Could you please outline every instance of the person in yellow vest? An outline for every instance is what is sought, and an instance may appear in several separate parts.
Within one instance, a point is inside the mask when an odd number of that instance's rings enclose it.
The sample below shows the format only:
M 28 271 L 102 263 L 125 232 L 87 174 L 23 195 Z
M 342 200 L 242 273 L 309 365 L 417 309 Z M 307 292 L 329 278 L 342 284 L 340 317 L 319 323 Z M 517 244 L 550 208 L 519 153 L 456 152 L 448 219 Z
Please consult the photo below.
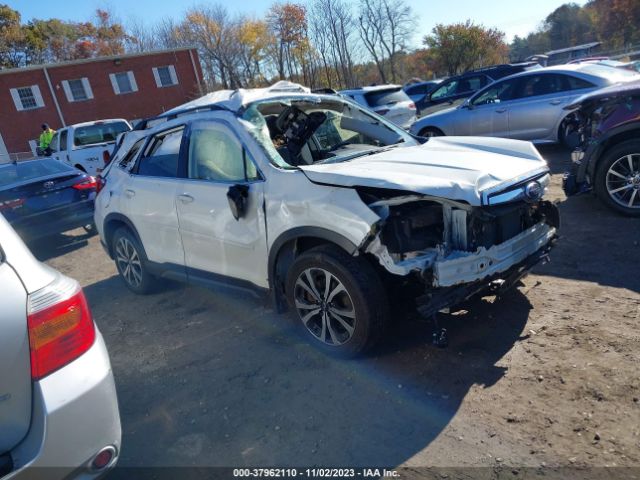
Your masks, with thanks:
M 39 138 L 39 146 L 42 153 L 46 156 L 50 156 L 52 152 L 50 148 L 50 144 L 55 133 L 55 130 L 51 129 L 48 124 L 44 123 L 46 124 L 42 124 L 42 132 Z

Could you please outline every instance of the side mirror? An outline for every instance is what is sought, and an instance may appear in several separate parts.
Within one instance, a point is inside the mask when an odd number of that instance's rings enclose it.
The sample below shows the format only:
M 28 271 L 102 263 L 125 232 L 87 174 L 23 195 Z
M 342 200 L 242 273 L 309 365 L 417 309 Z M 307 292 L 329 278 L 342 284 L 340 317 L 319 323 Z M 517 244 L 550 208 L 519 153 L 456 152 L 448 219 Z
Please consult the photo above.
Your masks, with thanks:
M 248 201 L 249 186 L 238 184 L 230 187 L 227 192 L 227 197 L 233 217 L 238 221 L 245 214 Z

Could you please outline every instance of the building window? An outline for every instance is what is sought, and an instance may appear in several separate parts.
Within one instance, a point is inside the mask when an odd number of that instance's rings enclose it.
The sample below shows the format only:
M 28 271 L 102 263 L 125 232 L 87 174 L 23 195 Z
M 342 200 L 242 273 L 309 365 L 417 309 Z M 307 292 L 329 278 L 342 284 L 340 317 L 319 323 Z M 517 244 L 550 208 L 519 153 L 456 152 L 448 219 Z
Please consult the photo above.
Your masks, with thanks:
M 158 88 L 172 86 L 178 84 L 178 81 L 174 66 L 169 64 L 168 66 L 156 67 L 152 68 L 153 74 Z
M 93 98 L 92 90 L 89 81 L 85 76 L 84 78 L 69 80 L 65 80 L 61 82 L 66 96 L 69 102 L 74 102 L 88 100 Z
M 130 93 L 138 91 L 137 83 L 136 83 L 134 75 L 132 71 L 126 72 L 121 72 L 109 75 L 115 94 L 123 94 Z
M 11 96 L 18 111 L 34 109 L 44 107 L 44 102 L 39 87 L 36 85 L 21 87 L 10 89 Z

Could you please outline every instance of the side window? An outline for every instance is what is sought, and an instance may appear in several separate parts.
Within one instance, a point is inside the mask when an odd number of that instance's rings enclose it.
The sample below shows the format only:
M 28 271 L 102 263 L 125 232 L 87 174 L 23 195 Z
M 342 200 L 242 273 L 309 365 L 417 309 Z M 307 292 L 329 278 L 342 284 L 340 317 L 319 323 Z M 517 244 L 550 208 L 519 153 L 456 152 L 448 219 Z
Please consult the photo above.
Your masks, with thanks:
M 488 87 L 471 102 L 475 106 L 503 102 L 511 99 L 513 95 L 513 92 L 516 81 L 514 80 L 506 80 L 508 81 L 498 82 Z
M 460 79 L 456 88 L 455 91 L 456 94 L 462 94 L 476 91 L 483 87 L 486 83 L 486 77 L 482 76 L 471 76 Z
M 436 100 L 447 97 L 453 94 L 453 92 L 457 90 L 458 80 L 451 80 L 435 90 L 432 94 L 431 97 L 432 100 Z
M 67 146 L 68 130 L 63 130 L 60 132 L 59 139 L 59 151 L 65 151 L 67 150 Z
M 178 169 L 178 160 L 183 131 L 183 127 L 158 134 L 152 138 L 144 154 L 138 161 L 137 170 L 137 174 L 143 176 L 166 177 L 176 177 Z
M 573 90 L 590 88 L 594 88 L 595 85 L 583 79 L 582 79 L 568 75 L 564 77 L 568 83 L 568 90 Z
M 539 75 L 533 75 L 522 78 L 515 98 L 523 98 L 546 95 L 562 92 L 566 90 L 566 86 L 562 75 L 554 74 L 543 74 Z
M 189 141 L 188 178 L 193 179 L 223 182 L 242 182 L 256 180 L 260 178 L 254 163 L 250 159 L 246 151 L 234 135 L 221 125 L 209 124 L 194 124 L 191 129 Z
M 58 148 L 59 134 L 57 131 L 52 137 L 52 138 L 49 144 L 49 147 L 52 152 L 54 152 L 58 151 Z
M 135 159 L 138 153 L 142 147 L 144 143 L 145 139 L 143 138 L 134 144 L 131 149 L 130 149 L 119 163 L 119 167 L 126 169 L 130 166 Z

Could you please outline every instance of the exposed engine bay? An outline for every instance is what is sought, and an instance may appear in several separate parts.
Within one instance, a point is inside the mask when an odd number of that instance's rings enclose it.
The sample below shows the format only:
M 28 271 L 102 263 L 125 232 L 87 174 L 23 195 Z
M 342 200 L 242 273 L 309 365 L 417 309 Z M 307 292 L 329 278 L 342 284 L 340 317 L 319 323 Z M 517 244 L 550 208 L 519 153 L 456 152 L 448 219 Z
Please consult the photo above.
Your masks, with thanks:
M 358 192 L 363 200 L 381 219 L 376 225 L 368 239 L 361 247 L 364 251 L 374 254 L 388 271 L 397 275 L 406 275 L 416 272 L 432 286 L 436 287 L 477 280 L 501 271 L 500 262 L 511 265 L 506 259 L 499 258 L 504 252 L 497 254 L 502 246 L 514 253 L 520 248 L 523 253 L 531 253 L 553 236 L 560 223 L 557 208 L 549 202 L 543 201 L 532 203 L 523 201 L 485 207 L 474 207 L 458 202 L 416 195 L 403 195 L 398 192 L 383 192 L 372 189 L 359 189 Z M 459 280 L 448 278 L 449 273 L 443 269 L 449 261 L 457 261 L 457 267 L 464 267 L 465 258 L 474 271 L 464 272 L 460 271 Z

